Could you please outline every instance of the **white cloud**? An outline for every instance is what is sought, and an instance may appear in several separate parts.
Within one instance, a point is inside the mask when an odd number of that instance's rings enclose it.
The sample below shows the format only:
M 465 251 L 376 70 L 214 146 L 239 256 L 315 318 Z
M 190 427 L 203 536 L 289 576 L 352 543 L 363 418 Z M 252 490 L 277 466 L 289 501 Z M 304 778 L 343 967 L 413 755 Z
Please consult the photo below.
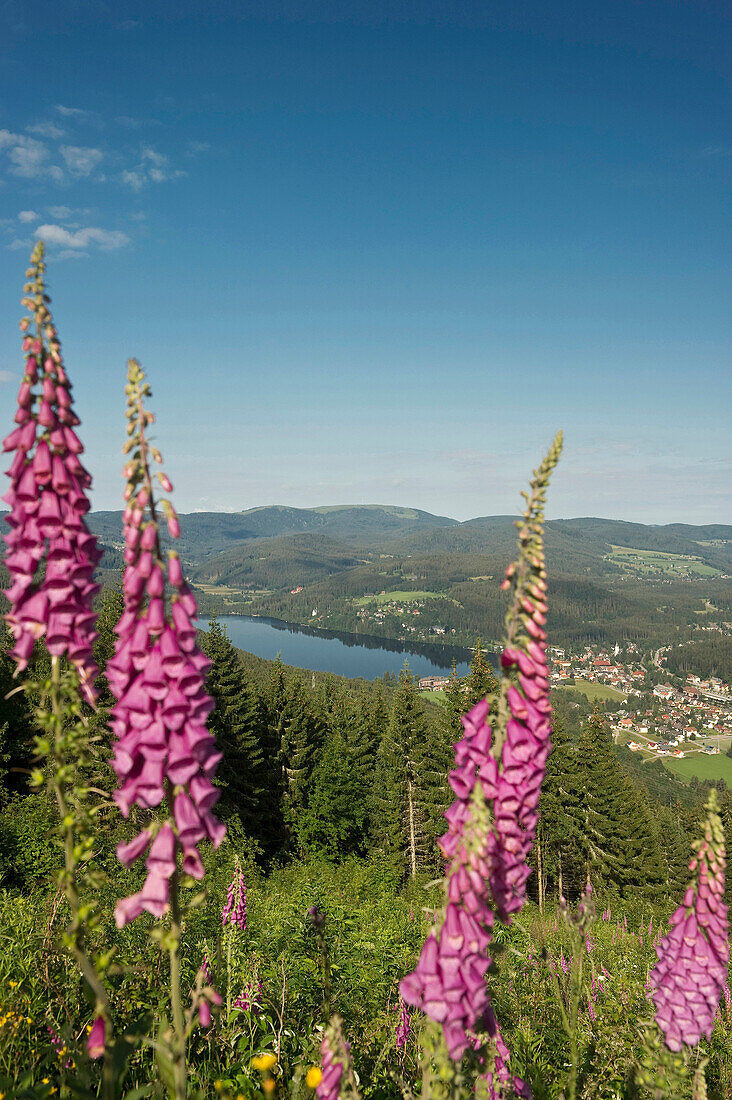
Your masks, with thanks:
M 124 183 L 131 187 L 133 191 L 138 192 L 142 189 L 146 181 L 145 175 L 141 172 L 129 170 L 125 170 L 122 174 L 122 179 Z
M 49 244 L 58 245 L 64 248 L 77 252 L 85 249 L 91 244 L 97 245 L 100 249 L 107 251 L 118 249 L 129 243 L 129 237 L 120 231 L 110 230 L 105 230 L 95 227 L 87 227 L 73 231 L 59 225 L 50 224 L 39 226 L 35 232 L 35 236 Z
M 103 158 L 103 152 L 96 148 L 62 145 L 60 151 L 68 168 L 75 176 L 89 176 Z
M 187 151 L 190 156 L 195 156 L 203 154 L 210 151 L 210 143 L 203 141 L 194 141 L 196 140 L 188 142 Z
M 18 213 L 18 220 L 24 223 L 29 223 L 38 220 L 38 215 L 35 211 L 29 210 L 24 210 Z
M 143 161 L 149 161 L 156 167 L 162 169 L 166 167 L 168 163 L 168 158 L 164 155 L 158 152 L 150 146 L 144 146 L 142 152 L 142 157 Z
M 4 369 L 0 369 L 0 384 L 5 384 L 10 383 L 16 380 L 16 375 L 14 372 Z
M 92 112 L 81 109 L 58 104 L 55 109 L 62 117 L 82 119 L 87 119 L 92 117 Z
M 15 239 L 9 243 L 7 247 L 11 250 L 30 250 L 34 243 L 32 239 Z
M 170 169 L 168 157 L 148 145 L 142 147 L 139 163 L 133 168 L 122 172 L 122 181 L 134 191 L 139 192 L 148 183 L 160 183 L 186 175 L 183 171 Z
M 52 217 L 58 220 L 67 220 L 72 216 L 73 212 L 71 209 L 66 206 L 52 206 L 47 208 Z
M 63 172 L 59 167 L 48 163 L 50 154 L 47 146 L 42 142 L 25 134 L 16 134 L 4 128 L 0 133 L 0 151 L 6 151 L 10 164 L 10 172 L 18 177 L 32 179 L 45 175 L 56 181 L 61 181 L 63 177 Z
M 52 122 L 44 122 L 26 127 L 27 132 L 43 137 L 54 139 L 58 139 L 64 136 L 65 132 L 63 129 Z
M 49 154 L 47 147 L 41 142 L 36 139 L 22 135 L 13 135 L 4 130 L 3 135 L 3 143 L 7 148 L 11 166 L 10 171 L 15 175 L 26 178 L 34 178 L 45 170 Z M 9 137 L 11 141 L 6 140 L 5 135 Z

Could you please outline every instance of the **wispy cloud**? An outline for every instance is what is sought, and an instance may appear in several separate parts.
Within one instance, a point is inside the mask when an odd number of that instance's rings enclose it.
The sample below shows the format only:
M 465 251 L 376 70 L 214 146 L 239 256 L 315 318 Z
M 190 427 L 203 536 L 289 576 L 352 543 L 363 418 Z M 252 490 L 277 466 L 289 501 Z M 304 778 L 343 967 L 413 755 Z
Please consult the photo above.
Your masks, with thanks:
M 105 156 L 101 149 L 89 147 L 62 145 L 60 150 L 69 171 L 75 176 L 89 176 Z
M 718 145 L 710 145 L 705 147 L 700 150 L 699 156 L 703 158 L 726 157 L 732 155 L 732 146 L 720 144 Z
M 183 176 L 185 172 L 171 168 L 168 157 L 148 145 L 142 148 L 139 162 L 134 168 L 123 171 L 121 180 L 134 191 L 139 192 L 148 183 L 160 183 Z
M 19 212 L 18 216 L 18 220 L 23 223 L 30 223 L 34 221 L 38 220 L 39 215 L 35 211 L 29 210 L 24 210 Z
M 35 236 L 49 244 L 57 245 L 76 253 L 85 250 L 91 245 L 96 245 L 100 250 L 109 251 L 119 249 L 128 244 L 130 239 L 125 233 L 115 230 L 106 230 L 96 227 L 89 227 L 73 230 L 54 224 L 46 224 L 38 227 L 35 231 Z
M 42 142 L 26 135 L 13 133 L 3 128 L 0 132 L 0 150 L 5 151 L 10 162 L 10 173 L 22 178 L 36 178 L 40 173 L 51 174 L 55 179 L 55 173 L 61 171 L 48 164 L 50 154 L 46 145 Z
M 64 118 L 73 118 L 82 121 L 88 121 L 95 117 L 95 113 L 88 110 L 57 104 L 54 109 Z
M 13 372 L 5 369 L 0 369 L 0 384 L 6 384 L 11 383 L 16 380 L 17 375 Z
M 121 182 L 135 192 L 140 192 L 147 186 L 172 181 L 187 174 L 174 166 L 167 155 L 148 143 L 142 145 L 135 156 L 133 151 L 79 143 L 66 139 L 66 129 L 49 120 L 30 125 L 23 132 L 0 128 L 0 160 L 5 160 L 5 171 L 21 180 L 36 180 L 45 184 L 69 184 L 88 179 L 97 182 Z M 99 120 L 95 112 L 58 103 L 54 109 L 68 122 L 68 131 L 82 135 L 84 127 Z M 186 156 L 202 155 L 209 149 L 206 142 L 190 142 L 186 147 Z M 116 121 L 131 128 L 155 123 L 155 119 L 139 120 L 123 115 Z M 64 220 L 51 209 L 52 217 Z
M 26 127 L 26 132 L 43 137 L 51 139 L 59 139 L 65 136 L 65 131 L 53 122 L 42 122 Z

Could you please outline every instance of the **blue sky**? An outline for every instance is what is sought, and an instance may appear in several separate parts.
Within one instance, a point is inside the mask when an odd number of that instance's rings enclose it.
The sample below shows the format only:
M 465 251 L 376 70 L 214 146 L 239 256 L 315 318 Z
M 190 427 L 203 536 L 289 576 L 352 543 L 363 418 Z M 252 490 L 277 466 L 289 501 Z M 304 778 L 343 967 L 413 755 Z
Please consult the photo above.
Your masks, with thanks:
M 515 511 L 526 479 L 559 426 L 567 446 L 550 495 L 549 516 L 595 515 L 652 522 L 732 522 L 730 502 L 730 54 L 732 24 L 724 3 L 680 0 L 491 3 L 283 0 L 195 3 L 0 0 L 0 413 L 8 425 L 21 368 L 18 303 L 29 250 L 38 234 L 47 241 L 53 307 L 75 391 L 98 508 L 120 507 L 124 369 L 128 356 L 140 357 L 153 386 L 160 442 L 181 510 L 236 510 L 263 504 L 389 503 L 414 506 L 458 518 Z

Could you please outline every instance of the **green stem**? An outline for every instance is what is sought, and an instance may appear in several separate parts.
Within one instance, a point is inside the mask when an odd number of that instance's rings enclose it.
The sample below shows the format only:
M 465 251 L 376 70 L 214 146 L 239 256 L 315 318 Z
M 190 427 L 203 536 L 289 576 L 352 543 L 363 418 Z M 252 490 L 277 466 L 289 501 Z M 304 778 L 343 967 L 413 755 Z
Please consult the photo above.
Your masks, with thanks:
M 575 943 L 575 957 L 573 961 L 573 979 L 571 1015 L 570 1050 L 571 1067 L 568 1084 L 569 1092 L 569 1100 L 576 1100 L 579 1056 L 578 1032 L 579 1004 L 581 995 L 583 968 L 583 961 L 581 937 L 577 937 Z
M 51 784 L 55 796 L 62 824 L 65 862 L 64 889 L 71 913 L 72 920 L 70 929 L 71 941 L 70 950 L 84 978 L 94 993 L 97 1011 L 104 1021 L 105 1029 L 104 1057 L 102 1079 L 102 1095 L 105 1100 L 115 1100 L 116 1095 L 111 1037 L 112 1019 L 111 1008 L 108 993 L 84 947 L 84 931 L 80 916 L 80 900 L 76 883 L 77 861 L 74 854 L 74 820 L 61 783 L 55 774 Z M 64 764 L 64 751 L 61 744 L 63 735 L 64 717 L 61 695 L 61 665 L 59 656 L 51 656 L 51 712 L 53 717 L 54 753 L 57 772 Z
M 186 1046 L 185 1022 L 181 994 L 181 966 L 180 955 L 181 921 L 179 893 L 179 872 L 177 867 L 170 880 L 170 907 L 171 913 L 170 944 L 170 984 L 171 1006 L 174 1032 L 171 1051 L 173 1060 L 175 1100 L 185 1100 L 187 1088 Z
M 231 989 L 232 985 L 231 972 L 232 931 L 230 922 L 225 932 L 226 938 L 226 1016 L 228 1021 L 231 1011 Z

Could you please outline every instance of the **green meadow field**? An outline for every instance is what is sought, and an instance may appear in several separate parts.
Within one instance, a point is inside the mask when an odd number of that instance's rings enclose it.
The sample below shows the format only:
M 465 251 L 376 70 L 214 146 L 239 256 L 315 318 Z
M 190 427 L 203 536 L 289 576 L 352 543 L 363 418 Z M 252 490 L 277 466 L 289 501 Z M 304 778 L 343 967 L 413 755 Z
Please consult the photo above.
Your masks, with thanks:
M 697 558 L 690 555 L 683 555 L 658 551 L 637 549 L 619 546 L 611 544 L 612 550 L 611 559 L 618 564 L 645 573 L 659 571 L 666 573 L 691 573 L 701 576 L 717 576 L 721 575 L 719 570 L 702 562 Z
M 590 702 L 605 701 L 619 701 L 627 698 L 623 693 L 607 685 L 593 682 L 577 678 L 574 685 L 560 685 L 563 690 L 580 692 L 586 696 Z
M 412 591 L 399 591 L 391 591 L 367 597 L 362 597 L 354 600 L 354 603 L 361 606 L 375 602 L 380 606 L 392 602 L 402 603 L 413 602 L 428 599 L 450 599 L 440 593 L 416 590 Z
M 732 790 L 732 760 L 723 753 L 714 756 L 701 753 L 694 753 L 681 759 L 665 757 L 661 758 L 664 766 L 687 781 L 694 775 L 701 780 L 713 780 L 724 779 Z

